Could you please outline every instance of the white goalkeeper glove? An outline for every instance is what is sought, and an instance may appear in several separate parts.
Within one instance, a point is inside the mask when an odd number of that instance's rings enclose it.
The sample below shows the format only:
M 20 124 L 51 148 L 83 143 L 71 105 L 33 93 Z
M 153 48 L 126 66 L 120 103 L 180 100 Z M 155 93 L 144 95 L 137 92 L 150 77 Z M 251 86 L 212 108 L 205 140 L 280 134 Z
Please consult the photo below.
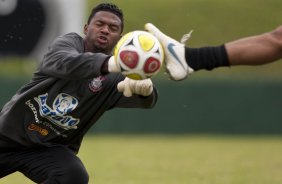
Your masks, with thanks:
M 169 37 L 163 33 L 156 27 L 152 24 L 151 23 L 147 23 L 146 25 L 145 23 L 145 29 L 152 34 L 159 40 L 163 47 L 165 55 L 165 59 L 166 69 L 171 79 L 177 81 L 182 80 L 186 78 L 188 74 L 191 74 L 194 70 L 187 64 L 185 56 L 185 45 L 184 43 L 190 38 L 192 31 L 182 37 L 181 42 L 179 42 Z
M 121 69 L 119 63 L 116 61 L 114 56 L 111 56 L 108 61 L 108 71 L 111 72 L 121 72 Z
M 123 95 L 127 97 L 131 97 L 134 94 L 145 96 L 149 96 L 153 91 L 153 84 L 151 80 L 152 79 L 137 80 L 131 79 L 127 77 L 123 80 L 124 81 L 119 82 L 117 86 L 118 91 L 123 93 Z

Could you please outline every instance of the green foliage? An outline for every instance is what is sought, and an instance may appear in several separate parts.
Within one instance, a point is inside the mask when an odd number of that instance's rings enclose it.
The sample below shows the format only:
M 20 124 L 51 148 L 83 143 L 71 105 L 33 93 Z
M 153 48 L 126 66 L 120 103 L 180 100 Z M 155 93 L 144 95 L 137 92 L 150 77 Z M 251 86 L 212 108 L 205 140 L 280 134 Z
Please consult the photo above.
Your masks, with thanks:
M 116 3 L 119 7 L 123 9 L 125 16 L 125 33 L 134 30 L 144 30 L 144 24 L 148 22 L 154 23 L 158 27 L 167 34 L 176 39 L 180 39 L 182 35 L 194 29 L 192 37 L 188 42 L 189 47 L 196 47 L 214 45 L 218 45 L 244 37 L 259 34 L 273 29 L 281 24 L 281 10 L 282 4 L 281 0 L 252 0 L 248 1 L 242 0 L 167 0 L 144 0 L 140 1 L 124 0 L 111 0 L 107 2 Z M 262 78 L 281 79 L 282 75 L 282 61 L 258 67 L 238 67 L 226 68 L 214 70 L 212 74 L 209 72 L 201 72 L 195 77 L 204 79 L 214 77 L 217 79 L 224 78 L 255 79 L 258 77 Z M 100 2 L 105 1 L 89 1 L 88 12 L 90 12 L 91 8 Z M 158 78 L 163 79 L 164 77 L 161 73 Z
M 13 58 L 0 58 L 0 77 L 5 76 L 9 76 L 7 77 L 15 79 L 18 78 L 26 78 L 31 76 L 35 69 L 37 64 L 37 62 L 31 59 L 27 58 L 17 58 L 11 57 Z
M 243 37 L 262 33 L 273 29 L 281 24 L 281 10 L 282 4 L 281 0 L 251 0 L 247 1 L 243 0 L 154 0 L 156 1 L 148 0 L 137 1 L 127 0 L 108 0 L 107 2 L 111 2 L 116 3 L 119 7 L 123 9 L 125 16 L 125 28 L 124 33 L 134 30 L 143 30 L 146 22 L 152 22 L 167 34 L 176 39 L 180 39 L 182 35 L 193 29 L 194 31 L 191 38 L 188 43 L 190 47 L 195 47 L 211 45 L 218 45 Z M 231 69 L 215 70 L 212 75 L 216 75 L 220 78 L 225 78 L 229 76 L 234 77 L 241 77 L 247 74 L 254 77 L 261 76 L 273 78 L 282 78 L 282 62 L 277 62 L 263 67 L 235 67 Z M 7 65 L 0 59 L 0 75 L 31 75 L 32 70 L 27 70 L 27 68 L 34 68 L 35 62 L 30 67 L 30 62 L 21 62 L 23 63 L 13 62 Z M 101 2 L 106 2 L 103 0 L 94 1 L 89 0 L 85 16 L 86 20 L 92 7 Z M 212 74 L 203 72 L 198 77 L 209 78 Z M 158 78 L 163 78 L 163 75 L 159 75 Z M 15 59 L 18 61 L 23 59 Z
M 258 34 L 262 32 L 270 30 L 281 24 L 281 8 L 282 4 L 280 0 L 271 0 L 267 1 L 261 0 L 251 0 L 247 2 L 243 0 L 188 0 L 175 0 L 171 1 L 165 0 L 145 0 L 132 2 L 132 0 L 112 0 L 111 2 L 116 3 L 119 7 L 123 9 L 125 16 L 125 32 L 143 28 L 145 23 L 151 22 L 158 26 L 161 30 L 175 38 L 180 38 L 182 34 L 187 33 L 190 29 L 194 30 L 193 36 L 190 43 L 194 45 L 213 44 L 220 44 L 233 39 L 252 34 Z M 105 1 L 89 1 L 88 12 L 90 12 L 90 9 L 97 4 Z

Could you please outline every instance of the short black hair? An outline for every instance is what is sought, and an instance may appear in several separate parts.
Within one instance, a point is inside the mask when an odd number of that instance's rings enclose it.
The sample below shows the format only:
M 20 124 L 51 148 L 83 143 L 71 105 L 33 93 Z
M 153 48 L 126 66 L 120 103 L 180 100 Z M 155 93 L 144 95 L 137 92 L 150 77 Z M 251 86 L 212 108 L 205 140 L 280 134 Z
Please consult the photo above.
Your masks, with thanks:
M 121 31 L 123 31 L 124 23 L 124 16 L 122 10 L 116 5 L 112 3 L 102 3 L 93 8 L 87 22 L 88 24 L 90 23 L 92 18 L 94 17 L 97 12 L 102 11 L 107 11 L 112 13 L 119 17 L 121 21 Z

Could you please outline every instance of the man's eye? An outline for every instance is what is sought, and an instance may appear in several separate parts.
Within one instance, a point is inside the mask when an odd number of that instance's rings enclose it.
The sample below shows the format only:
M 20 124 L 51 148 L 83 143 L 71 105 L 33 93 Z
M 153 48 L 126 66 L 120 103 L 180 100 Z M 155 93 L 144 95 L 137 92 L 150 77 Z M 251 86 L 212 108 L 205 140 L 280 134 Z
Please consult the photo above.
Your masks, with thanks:
M 103 24 L 100 22 L 96 22 L 97 27 L 98 26 L 102 26 Z
M 116 26 L 110 26 L 110 29 L 115 32 L 118 31 L 118 27 Z

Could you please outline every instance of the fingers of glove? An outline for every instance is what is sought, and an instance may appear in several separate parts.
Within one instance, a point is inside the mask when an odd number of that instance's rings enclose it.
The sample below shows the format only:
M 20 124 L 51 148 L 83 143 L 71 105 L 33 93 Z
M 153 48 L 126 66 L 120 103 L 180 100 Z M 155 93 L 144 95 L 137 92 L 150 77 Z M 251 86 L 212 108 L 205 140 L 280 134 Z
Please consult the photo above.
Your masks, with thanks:
M 123 95 L 127 97 L 131 97 L 134 94 L 145 96 L 149 96 L 153 91 L 153 84 L 151 80 L 150 79 L 140 80 L 136 80 L 130 79 L 126 77 L 127 78 L 123 79 L 125 80 L 118 83 L 117 88 L 119 92 L 123 92 Z
M 167 36 L 168 35 L 166 35 L 162 32 L 154 25 L 151 23 L 146 23 L 144 27 L 145 27 L 145 31 L 146 30 L 157 37 L 161 42 L 164 41 Z
M 143 95 L 145 96 L 149 96 L 153 91 L 153 84 L 151 80 L 150 79 L 146 79 L 144 82 L 145 86 L 143 89 L 146 91 L 143 91 Z
M 124 77 L 126 78 L 122 81 L 118 83 L 117 88 L 119 92 L 123 92 L 126 85 L 129 85 L 129 83 L 131 79 L 128 78 L 128 77 Z
M 163 46 L 165 46 L 169 43 L 167 42 L 171 42 L 177 45 L 180 44 L 179 42 L 172 38 L 168 36 L 159 30 L 156 26 L 151 23 L 146 23 L 144 27 L 145 27 L 145 31 L 146 30 L 155 36 L 160 41 Z M 165 55 L 166 53 L 166 48 L 165 50 Z
M 130 84 L 129 83 L 130 79 L 126 78 L 124 80 L 118 83 L 117 87 L 118 91 L 123 93 L 123 95 L 127 97 L 131 97 L 132 96 L 132 92 L 130 88 Z
M 132 93 L 131 89 L 129 85 L 125 85 L 124 89 L 123 94 L 125 97 L 130 97 L 133 95 L 133 91 Z
M 117 88 L 119 92 L 123 92 L 124 90 L 125 83 L 126 82 L 122 81 L 118 83 Z
M 160 31 L 156 26 L 155 26 L 151 23 L 146 23 L 144 27 L 145 27 L 145 30 L 153 34 L 154 35 L 159 35 L 163 33 L 161 32 Z
M 146 79 L 144 80 L 136 81 L 134 88 L 133 93 L 144 96 L 148 96 L 152 93 L 153 89 L 153 85 L 150 79 Z

